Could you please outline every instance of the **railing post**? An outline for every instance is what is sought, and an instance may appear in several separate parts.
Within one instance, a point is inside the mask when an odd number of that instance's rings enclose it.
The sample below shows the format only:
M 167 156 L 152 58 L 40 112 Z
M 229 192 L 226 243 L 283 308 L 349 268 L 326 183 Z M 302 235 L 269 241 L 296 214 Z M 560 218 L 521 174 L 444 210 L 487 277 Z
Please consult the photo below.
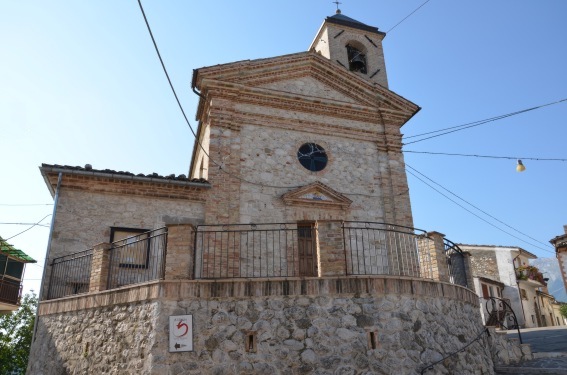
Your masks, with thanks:
M 194 266 L 195 252 L 194 245 L 195 227 L 190 224 L 171 224 L 166 226 L 168 231 L 167 240 L 167 245 L 165 263 L 165 280 L 194 279 Z
M 320 266 L 319 271 L 319 276 L 342 276 L 346 274 L 346 265 L 344 240 L 343 235 L 343 227 L 341 222 L 319 222 L 316 230 L 317 230 L 319 261 Z
M 432 278 L 435 280 L 445 282 L 449 282 L 449 271 L 445 254 L 445 250 L 444 239 L 445 235 L 441 233 L 433 231 L 435 232 L 428 232 L 427 236 L 433 240 L 428 242 L 428 247 L 430 259 L 431 260 Z
M 474 283 L 472 273 L 471 254 L 468 252 L 464 252 L 462 253 L 464 260 L 464 270 L 466 278 L 467 286 L 469 289 L 474 290 Z
M 91 265 L 91 271 L 89 287 L 89 292 L 99 292 L 107 289 L 108 277 L 110 263 L 109 260 L 111 245 L 110 243 L 101 243 L 93 247 L 93 253 Z

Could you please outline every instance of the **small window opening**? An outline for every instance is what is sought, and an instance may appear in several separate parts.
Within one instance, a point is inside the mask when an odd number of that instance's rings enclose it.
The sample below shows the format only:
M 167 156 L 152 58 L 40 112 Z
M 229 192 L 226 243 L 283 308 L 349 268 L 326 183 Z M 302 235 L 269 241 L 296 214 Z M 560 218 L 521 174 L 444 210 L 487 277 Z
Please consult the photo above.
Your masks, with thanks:
M 377 336 L 376 332 L 370 331 L 372 332 L 368 332 L 368 338 L 369 348 L 372 350 L 377 349 Z
M 245 348 L 246 352 L 255 353 L 256 351 L 256 337 L 255 333 L 250 333 L 248 334 L 247 334 L 245 342 Z

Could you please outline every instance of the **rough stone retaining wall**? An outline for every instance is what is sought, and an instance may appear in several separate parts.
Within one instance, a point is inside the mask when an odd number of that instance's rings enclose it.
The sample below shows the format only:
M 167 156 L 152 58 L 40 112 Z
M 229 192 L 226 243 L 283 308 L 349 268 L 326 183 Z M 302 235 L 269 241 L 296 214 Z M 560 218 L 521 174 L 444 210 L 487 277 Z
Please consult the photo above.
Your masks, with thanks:
M 465 346 L 482 331 L 476 295 L 467 289 L 452 285 L 413 279 L 373 278 L 330 278 L 305 280 L 171 281 L 156 282 L 134 287 L 42 303 L 38 332 L 33 347 L 28 374 L 289 374 L 419 374 L 422 368 Z M 493 374 L 493 359 L 515 362 L 524 355 L 501 337 L 493 334 L 482 338 L 462 352 L 429 370 L 425 374 Z M 168 353 L 168 316 L 193 314 L 194 352 Z M 251 352 L 245 346 L 248 335 L 253 335 L 256 342 Z M 490 349 L 490 344 L 498 344 L 498 354 Z
M 32 345 L 32 352 L 28 366 L 27 374 L 55 375 L 78 374 L 149 374 L 151 366 L 152 350 L 155 339 L 155 323 L 159 313 L 159 302 L 140 303 L 129 304 L 111 306 L 40 316 L 35 341 Z

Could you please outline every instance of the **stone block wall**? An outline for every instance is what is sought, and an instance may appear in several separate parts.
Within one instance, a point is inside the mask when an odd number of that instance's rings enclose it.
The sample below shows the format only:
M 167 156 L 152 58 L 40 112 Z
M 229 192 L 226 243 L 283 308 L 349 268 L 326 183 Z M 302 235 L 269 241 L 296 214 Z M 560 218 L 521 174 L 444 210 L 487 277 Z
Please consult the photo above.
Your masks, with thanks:
M 498 266 L 498 263 L 496 258 L 496 254 L 494 250 L 477 250 L 473 248 L 467 248 L 467 252 L 469 252 L 471 256 L 471 265 L 474 277 L 484 277 L 489 278 L 493 280 L 500 281 Z
M 322 276 L 340 276 L 346 274 L 346 267 L 345 252 L 343 236 L 342 223 L 340 222 L 323 222 L 318 225 L 317 232 L 320 264 L 319 271 Z
M 162 281 L 106 292 L 41 303 L 38 329 L 29 364 L 28 374 L 58 375 L 62 373 L 155 374 L 387 374 L 419 374 L 423 368 L 464 347 L 483 331 L 479 315 L 477 297 L 467 289 L 447 284 L 411 279 L 379 278 L 316 278 L 312 279 L 216 281 Z M 427 374 L 493 374 L 494 363 L 506 364 L 530 358 L 529 350 L 492 332 L 490 337 L 486 335 L 463 351 L 433 367 Z M 169 315 L 193 314 L 194 352 L 168 353 Z M 254 347 L 246 346 L 250 334 L 254 337 Z
M 167 224 L 188 223 L 202 223 L 204 218 L 204 204 L 197 199 L 198 194 L 194 193 L 193 200 L 166 198 L 149 198 L 132 194 L 119 194 L 121 185 L 115 186 L 116 193 L 106 193 L 79 189 L 87 182 L 81 181 L 75 182 L 64 177 L 57 209 L 51 246 L 51 250 L 47 264 L 51 264 L 53 258 L 64 256 L 91 248 L 95 244 L 110 241 L 111 227 L 122 227 L 140 229 L 157 229 L 163 227 Z M 49 284 L 50 267 L 48 267 L 44 281 L 44 292 Z M 107 182 L 104 189 L 112 189 L 112 184 Z M 141 189 L 148 194 L 152 189 Z M 134 189 L 130 184 L 127 189 Z
M 38 322 L 36 340 L 32 345 L 32 351 L 28 365 L 27 374 L 57 375 L 66 374 L 150 374 L 156 335 L 156 323 L 159 316 L 159 302 L 148 301 L 76 310 L 63 313 L 40 316 Z

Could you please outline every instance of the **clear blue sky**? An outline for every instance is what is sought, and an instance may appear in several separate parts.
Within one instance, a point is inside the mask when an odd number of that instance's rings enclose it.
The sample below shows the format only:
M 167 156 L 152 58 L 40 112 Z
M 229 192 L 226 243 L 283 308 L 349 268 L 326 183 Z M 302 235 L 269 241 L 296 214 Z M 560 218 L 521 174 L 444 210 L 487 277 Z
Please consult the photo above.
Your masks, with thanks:
M 1 166 L 0 223 L 34 223 L 52 212 L 52 200 L 37 168 L 41 163 L 97 167 L 140 173 L 179 174 L 188 172 L 193 140 L 171 94 L 135 0 L 63 1 L 0 1 L 0 90 Z M 567 0 L 528 1 L 524 0 L 476 1 L 432 0 L 387 35 L 384 45 L 390 89 L 424 108 L 401 130 L 408 136 L 495 116 L 567 98 Z M 563 232 L 562 225 L 567 223 L 565 186 L 567 181 L 566 162 L 525 161 L 527 172 L 516 173 L 514 160 L 505 160 L 406 154 L 407 164 L 533 240 L 469 207 L 487 220 L 519 238 L 512 237 L 463 210 L 410 175 L 409 182 L 416 227 L 445 233 L 453 242 L 520 246 L 542 257 L 554 257 L 547 240 Z M 144 0 L 144 6 L 171 77 L 193 126 L 197 100 L 189 86 L 193 69 L 216 64 L 306 51 L 324 18 L 333 14 L 336 6 L 327 0 L 158 1 Z M 522 157 L 565 158 L 567 102 L 460 132 L 406 146 L 406 150 Z M 421 4 L 425 0 L 342 0 L 342 14 L 387 31 Z M 36 227 L 8 241 L 40 261 L 27 269 L 25 288 L 38 290 L 48 235 L 47 227 Z M 0 224 L 0 235 L 6 239 L 29 227 L 25 225 Z M 7 206 L 11 204 L 44 204 L 39 206 Z

